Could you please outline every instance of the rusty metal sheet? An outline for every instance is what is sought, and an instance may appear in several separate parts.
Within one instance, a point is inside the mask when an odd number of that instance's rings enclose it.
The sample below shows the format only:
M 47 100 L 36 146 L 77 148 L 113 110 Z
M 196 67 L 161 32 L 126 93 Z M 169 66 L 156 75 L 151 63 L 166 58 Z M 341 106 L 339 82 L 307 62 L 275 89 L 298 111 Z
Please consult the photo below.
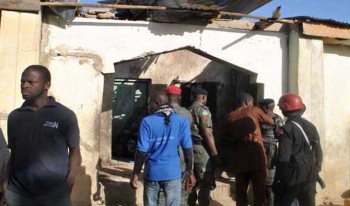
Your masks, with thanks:
M 1 0 L 0 3 L 0 8 L 1 10 L 5 10 L 24 11 L 29 11 L 33 12 L 33 11 L 37 12 L 41 10 L 40 1 L 41 0 Z
M 336 38 L 345 39 L 350 39 L 350 27 L 348 26 L 338 26 L 334 25 L 326 24 L 303 22 L 302 25 L 303 30 L 303 34 L 311 36 L 324 37 Z

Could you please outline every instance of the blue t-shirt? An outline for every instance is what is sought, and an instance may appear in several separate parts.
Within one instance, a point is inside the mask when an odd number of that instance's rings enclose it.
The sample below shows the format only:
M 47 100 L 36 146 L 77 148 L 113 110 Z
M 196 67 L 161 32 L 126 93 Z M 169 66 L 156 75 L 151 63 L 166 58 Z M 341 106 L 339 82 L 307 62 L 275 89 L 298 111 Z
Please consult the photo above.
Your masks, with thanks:
M 151 115 L 144 118 L 141 123 L 137 149 L 142 152 L 147 152 L 147 158 L 145 164 L 144 180 L 162 181 L 176 179 L 181 177 L 180 160 L 178 150 L 179 143 L 183 148 L 187 149 L 192 147 L 192 142 L 190 133 L 190 129 L 188 121 L 185 117 L 172 113 L 170 117 L 170 121 L 168 125 L 165 124 L 163 114 L 158 113 Z

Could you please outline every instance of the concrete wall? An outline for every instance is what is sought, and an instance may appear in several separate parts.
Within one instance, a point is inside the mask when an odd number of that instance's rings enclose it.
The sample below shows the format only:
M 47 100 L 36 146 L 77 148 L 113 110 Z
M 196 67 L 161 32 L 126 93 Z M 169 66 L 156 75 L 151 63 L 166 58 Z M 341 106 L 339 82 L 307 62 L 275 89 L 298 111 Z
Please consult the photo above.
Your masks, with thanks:
M 323 175 L 327 181 L 327 188 L 325 192 L 326 195 L 333 194 L 339 194 L 335 196 L 335 201 L 342 202 L 340 196 L 344 191 L 350 189 L 350 140 L 349 136 L 350 132 L 350 106 L 349 108 L 350 97 L 348 93 L 350 90 L 350 83 L 349 79 L 350 73 L 350 47 L 340 46 L 324 46 L 324 88 L 325 100 L 324 104 L 325 108 L 325 135 L 321 137 L 323 142 L 323 146 L 325 154 Z
M 53 80 L 51 92 L 57 99 L 71 108 L 77 113 L 82 134 L 81 138 L 84 170 L 79 181 L 85 184 L 91 184 L 90 190 L 86 189 L 81 197 L 76 196 L 75 201 L 85 202 L 94 201 L 92 195 L 97 192 L 98 184 L 96 180 L 96 165 L 101 151 L 100 157 L 104 159 L 109 158 L 102 151 L 110 150 L 109 145 L 110 128 L 104 127 L 111 122 L 111 110 L 107 109 L 109 102 L 104 102 L 103 86 L 112 79 L 107 78 L 104 83 L 102 73 L 114 73 L 114 62 L 131 59 L 150 52 L 156 53 L 173 50 L 181 47 L 192 46 L 218 58 L 259 74 L 256 81 L 265 84 L 265 97 L 277 99 L 286 88 L 286 81 L 287 59 L 287 35 L 282 33 L 256 32 L 229 29 L 187 25 L 161 24 L 145 22 L 137 22 L 82 19 L 77 19 L 67 25 L 54 17 L 48 17 L 44 22 L 42 33 L 41 63 L 48 66 L 52 72 Z M 199 71 L 193 71 L 189 68 L 184 68 L 176 72 L 172 70 L 168 80 L 159 77 L 157 81 L 166 82 L 176 76 L 182 77 L 184 71 L 188 74 L 186 78 L 197 75 Z M 170 63 L 175 64 L 183 59 L 173 59 Z M 84 198 L 90 193 L 91 201 Z M 84 189 L 77 187 L 76 191 Z M 140 76 L 148 76 L 144 74 Z
M 3 129 L 4 133 L 6 133 L 7 117 L 9 113 L 16 107 L 20 106 L 23 101 L 20 92 L 20 79 L 22 71 L 28 66 L 32 64 L 38 64 L 39 62 L 40 41 L 41 27 L 41 13 L 30 13 L 7 11 L 3 10 L 1 13 L 0 40 L 0 94 L 1 98 L 0 117 L 0 125 Z
M 317 188 L 318 192 L 317 198 L 318 202 L 331 202 L 335 204 L 342 204 L 343 201 L 340 196 L 344 191 L 350 188 L 350 158 L 349 160 L 350 151 L 348 147 L 349 143 L 349 110 L 347 105 L 350 100 L 346 92 L 350 85 L 348 80 L 350 56 L 350 48 L 342 46 L 332 46 L 324 45 L 322 40 L 308 37 L 301 36 L 297 31 L 291 31 L 289 38 L 289 83 L 288 85 L 289 91 L 298 93 L 302 97 L 307 109 L 304 116 L 309 120 L 314 123 L 317 128 L 320 135 L 324 156 L 324 160 L 321 175 L 326 182 L 327 188 L 323 190 L 318 186 Z
M 234 105 L 234 97 L 237 81 L 243 78 L 246 82 L 240 84 L 241 89 L 248 92 L 250 81 L 254 81 L 256 74 L 251 72 L 246 71 L 245 73 L 239 72 L 242 69 L 230 64 L 221 63 L 214 60 L 209 59 L 189 50 L 184 49 L 154 56 L 145 60 L 135 61 L 129 61 L 125 63 L 116 64 L 116 70 L 115 77 L 122 78 L 137 78 L 152 79 L 152 84 L 157 85 L 163 87 L 170 84 L 175 79 L 185 83 L 218 82 L 222 82 L 224 86 L 221 92 L 217 97 L 217 118 L 220 122 Z M 151 94 L 153 89 L 159 89 L 159 86 L 157 88 L 151 87 Z

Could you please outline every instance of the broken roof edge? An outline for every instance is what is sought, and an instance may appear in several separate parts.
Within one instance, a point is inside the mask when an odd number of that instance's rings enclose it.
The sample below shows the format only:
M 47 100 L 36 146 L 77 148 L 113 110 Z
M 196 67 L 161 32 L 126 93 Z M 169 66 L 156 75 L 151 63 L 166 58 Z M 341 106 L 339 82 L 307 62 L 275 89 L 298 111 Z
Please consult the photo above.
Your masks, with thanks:
M 245 68 L 238 66 L 227 61 L 214 56 L 203 51 L 199 49 L 192 46 L 183 46 L 185 47 L 181 47 L 174 49 L 156 53 L 152 51 L 150 52 L 144 53 L 139 56 L 135 57 L 131 59 L 126 60 L 122 60 L 114 63 L 114 65 L 116 65 L 126 63 L 132 61 L 138 60 L 142 60 L 155 56 L 169 53 L 182 50 L 187 50 L 191 52 L 195 53 L 209 59 L 220 63 L 229 65 L 233 67 L 239 71 L 245 74 L 251 75 L 254 79 L 255 77 L 256 79 L 257 73 L 251 71 Z
M 335 25 L 323 24 L 311 22 L 303 22 L 302 25 L 302 33 L 305 35 L 314 37 L 331 38 L 342 39 L 349 40 L 350 38 L 350 26 L 339 26 Z
M 294 17 L 283 18 L 285 19 L 296 20 L 304 22 L 317 23 L 321 23 L 335 26 L 337 25 L 341 27 L 350 27 L 350 23 L 343 22 L 331 19 L 327 19 L 319 18 L 308 16 L 296 16 Z

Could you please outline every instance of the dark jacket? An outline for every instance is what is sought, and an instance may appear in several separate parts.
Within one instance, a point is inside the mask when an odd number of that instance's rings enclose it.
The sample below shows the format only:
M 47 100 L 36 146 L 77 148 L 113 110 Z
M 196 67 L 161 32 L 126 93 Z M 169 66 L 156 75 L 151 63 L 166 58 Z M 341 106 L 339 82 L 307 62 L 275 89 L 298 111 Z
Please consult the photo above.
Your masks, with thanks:
M 291 186 L 300 183 L 315 181 L 317 172 L 320 170 L 323 157 L 319 135 L 316 128 L 312 123 L 298 115 L 290 117 L 280 131 L 281 135 L 279 141 L 279 150 L 277 162 L 276 180 L 285 186 Z M 293 122 L 298 123 L 302 128 L 307 136 L 312 147 L 308 144 L 301 129 Z

